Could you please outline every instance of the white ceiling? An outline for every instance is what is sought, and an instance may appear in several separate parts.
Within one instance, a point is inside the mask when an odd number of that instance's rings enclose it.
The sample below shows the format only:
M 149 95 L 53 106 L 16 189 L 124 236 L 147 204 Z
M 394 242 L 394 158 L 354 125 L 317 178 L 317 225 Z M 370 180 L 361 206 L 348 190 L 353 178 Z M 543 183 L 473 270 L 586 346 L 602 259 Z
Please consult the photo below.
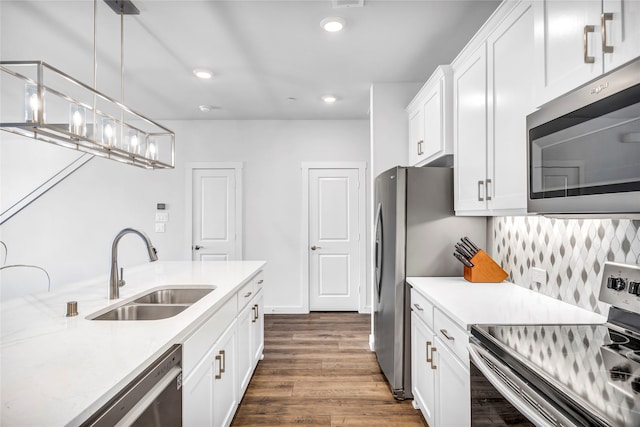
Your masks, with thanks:
M 366 0 L 362 8 L 333 8 L 331 0 L 245 1 L 133 0 L 142 14 L 124 17 L 125 104 L 154 120 L 183 119 L 366 119 L 369 106 L 369 89 L 372 83 L 405 82 L 424 82 L 437 65 L 449 63 L 496 8 L 500 1 L 478 0 Z M 93 83 L 93 0 L 56 1 L 52 0 L 0 0 L 0 60 L 43 60 L 89 85 Z M 102 0 L 98 0 L 97 39 L 97 89 L 120 100 L 120 18 Z M 341 16 L 348 22 L 344 31 L 332 34 L 323 31 L 318 23 L 327 16 Z M 198 80 L 191 71 L 197 67 L 210 68 L 216 76 L 208 81 Z M 328 93 L 337 95 L 340 101 L 326 106 L 319 98 Z M 217 107 L 207 114 L 198 110 L 200 103 Z

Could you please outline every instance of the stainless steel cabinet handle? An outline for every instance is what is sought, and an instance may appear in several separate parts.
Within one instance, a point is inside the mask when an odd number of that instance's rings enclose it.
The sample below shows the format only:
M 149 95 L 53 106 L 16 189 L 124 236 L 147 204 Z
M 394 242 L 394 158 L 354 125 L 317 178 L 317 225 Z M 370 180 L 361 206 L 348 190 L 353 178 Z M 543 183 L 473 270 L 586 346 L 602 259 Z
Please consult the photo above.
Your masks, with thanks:
M 583 38 L 583 45 L 584 63 L 589 64 L 591 64 L 595 62 L 595 57 L 591 56 L 588 55 L 588 35 L 589 33 L 593 33 L 595 31 L 595 27 L 592 25 L 587 25 L 584 27 Z
M 262 284 L 264 281 L 265 280 L 261 279 L 258 281 L 258 284 Z
M 455 341 L 455 337 L 449 336 L 448 333 L 446 329 L 440 329 L 440 331 L 444 336 L 447 340 Z
M 432 344 L 432 342 L 431 341 L 427 341 L 426 344 L 426 362 L 431 364 L 432 360 L 429 355 L 430 351 L 430 347 Z
M 613 21 L 613 13 L 601 13 L 601 29 L 602 43 L 602 47 L 603 53 L 614 53 L 614 47 L 607 44 L 607 38 L 606 21 Z
M 481 194 L 482 187 L 484 186 L 484 181 L 480 180 L 478 182 L 478 201 L 484 201 L 484 199 Z
M 492 180 L 491 179 L 487 179 L 485 188 L 486 200 L 488 201 L 492 200 L 491 196 L 491 192 L 490 185 L 492 182 Z
M 252 307 L 253 314 L 252 323 L 255 323 L 259 317 L 259 307 L 257 304 Z
M 252 294 L 252 292 L 249 292 L 245 294 L 244 297 L 245 298 L 247 298 L 251 296 Z
M 430 361 L 431 365 L 431 369 L 435 370 L 437 367 L 434 363 L 434 358 L 433 353 L 436 352 L 436 348 L 434 347 L 432 347 L 431 352 L 431 359 Z
M 215 375 L 215 379 L 221 379 L 222 377 L 222 371 L 221 367 L 222 367 L 221 361 L 222 359 L 220 355 L 216 355 L 215 358 L 215 359 L 218 363 L 218 371 L 219 373 Z
M 322 248 L 319 246 L 314 245 L 310 247 L 312 248 L 311 249 L 315 251 L 315 250 L 320 249 Z
M 204 248 L 204 247 L 199 245 L 195 245 L 194 248 L 194 250 L 199 250 Z
M 419 304 L 415 303 L 414 306 L 417 310 L 422 311 L 423 311 L 423 309 Z
M 225 350 L 220 350 L 219 352 L 222 358 L 222 360 L 220 370 L 220 374 L 224 373 L 225 372 L 226 364 L 226 359 Z
M 424 152 L 422 150 L 422 146 L 424 142 L 423 140 L 419 140 L 417 144 L 417 154 L 420 155 L 424 154 Z

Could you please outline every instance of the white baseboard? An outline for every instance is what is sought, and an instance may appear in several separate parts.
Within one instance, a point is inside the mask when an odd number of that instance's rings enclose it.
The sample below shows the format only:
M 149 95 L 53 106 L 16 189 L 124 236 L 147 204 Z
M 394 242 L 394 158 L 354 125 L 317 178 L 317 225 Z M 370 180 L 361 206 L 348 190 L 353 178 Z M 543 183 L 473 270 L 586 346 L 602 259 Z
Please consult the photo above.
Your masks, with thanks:
M 287 306 L 265 306 L 264 311 L 267 314 L 308 314 L 309 310 L 303 307 Z

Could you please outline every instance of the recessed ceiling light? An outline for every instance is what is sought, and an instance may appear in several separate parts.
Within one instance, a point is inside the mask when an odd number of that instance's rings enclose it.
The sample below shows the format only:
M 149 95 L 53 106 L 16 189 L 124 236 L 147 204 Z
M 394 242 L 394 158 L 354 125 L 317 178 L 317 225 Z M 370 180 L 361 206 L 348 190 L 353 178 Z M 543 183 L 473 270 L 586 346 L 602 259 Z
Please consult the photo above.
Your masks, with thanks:
M 203 79 L 210 79 L 213 75 L 213 74 L 210 70 L 204 69 L 194 69 L 193 72 L 198 78 Z
M 217 107 L 210 105 L 202 104 L 204 105 L 199 105 L 199 110 L 203 112 L 209 112 L 216 109 L 219 109 L 219 107 Z
M 343 18 L 337 17 L 327 17 L 321 21 L 320 25 L 325 31 L 330 32 L 338 32 L 342 30 L 346 24 L 346 22 Z
M 325 95 L 320 98 L 324 101 L 324 102 L 329 104 L 333 103 L 337 101 L 337 97 L 334 95 Z

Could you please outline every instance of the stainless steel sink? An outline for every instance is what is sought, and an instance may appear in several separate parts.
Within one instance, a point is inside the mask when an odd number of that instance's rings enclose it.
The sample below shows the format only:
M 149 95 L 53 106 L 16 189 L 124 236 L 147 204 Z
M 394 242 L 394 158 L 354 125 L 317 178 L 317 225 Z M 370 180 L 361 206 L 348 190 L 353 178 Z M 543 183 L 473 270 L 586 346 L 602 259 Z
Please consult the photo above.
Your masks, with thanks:
M 192 287 L 180 286 L 173 285 L 153 290 L 131 301 L 109 309 L 102 310 L 92 315 L 88 316 L 88 320 L 111 320 L 120 321 L 153 320 L 165 319 L 177 315 L 216 289 L 214 286 L 197 285 Z
M 134 300 L 134 303 L 147 304 L 193 304 L 214 290 L 212 288 L 202 289 L 184 288 L 186 289 L 171 288 L 173 289 L 162 289 L 153 291 L 139 298 Z
M 163 319 L 175 316 L 189 307 L 189 305 L 151 305 L 127 304 L 115 308 L 109 311 L 92 319 L 93 320 L 122 320 L 126 321 L 141 320 L 156 320 Z

